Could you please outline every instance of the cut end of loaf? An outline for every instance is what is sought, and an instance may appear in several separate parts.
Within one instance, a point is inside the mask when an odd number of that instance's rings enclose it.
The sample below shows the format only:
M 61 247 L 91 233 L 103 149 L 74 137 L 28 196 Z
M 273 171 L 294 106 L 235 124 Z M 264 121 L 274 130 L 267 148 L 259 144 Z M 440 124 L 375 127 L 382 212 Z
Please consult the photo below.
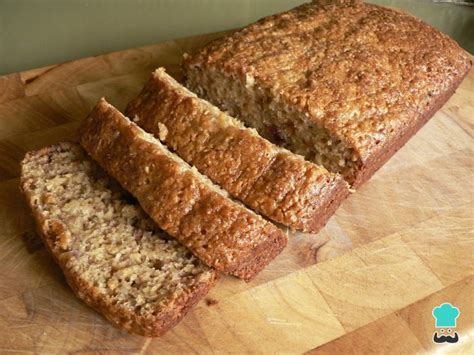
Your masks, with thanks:
M 77 145 L 66 143 L 27 154 L 22 163 L 22 187 L 42 234 L 45 243 L 63 270 L 69 283 L 76 294 L 88 304 L 100 312 L 117 326 L 133 333 L 149 336 L 158 336 L 178 322 L 186 313 L 213 285 L 217 277 L 216 272 L 203 264 L 184 247 L 161 231 L 156 226 L 141 209 L 134 198 L 124 191 L 97 166 Z
M 267 17 L 227 36 L 217 39 L 184 60 L 184 69 L 187 85 L 195 92 L 258 130 L 261 135 L 343 176 L 354 187 L 361 185 L 395 153 L 440 107 L 459 84 L 471 67 L 471 58 L 457 43 L 442 33 L 410 15 L 385 7 L 353 1 L 319 1 L 304 4 L 287 12 Z
M 253 85 L 249 85 L 248 76 L 242 78 L 226 73 L 214 68 L 207 68 L 203 70 L 196 66 L 186 69 L 186 83 L 188 87 L 202 97 L 241 120 L 247 125 L 256 129 L 260 135 L 275 144 L 280 145 L 314 163 L 325 168 L 334 173 L 341 174 L 350 183 L 356 180 L 356 176 L 362 164 L 361 159 L 354 149 L 337 137 L 330 134 L 326 129 L 311 124 L 307 117 L 296 110 L 292 106 L 275 101 L 272 94 Z

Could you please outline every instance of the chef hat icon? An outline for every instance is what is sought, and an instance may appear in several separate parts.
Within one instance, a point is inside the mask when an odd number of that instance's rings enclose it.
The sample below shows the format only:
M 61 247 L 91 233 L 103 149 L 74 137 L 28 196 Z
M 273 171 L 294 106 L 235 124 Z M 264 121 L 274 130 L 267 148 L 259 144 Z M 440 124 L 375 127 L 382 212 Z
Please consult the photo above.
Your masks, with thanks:
M 456 327 L 456 321 L 459 316 L 460 312 L 458 308 L 453 306 L 449 303 L 444 303 L 439 306 L 434 308 L 433 309 L 432 314 L 435 319 L 435 328 L 451 328 Z

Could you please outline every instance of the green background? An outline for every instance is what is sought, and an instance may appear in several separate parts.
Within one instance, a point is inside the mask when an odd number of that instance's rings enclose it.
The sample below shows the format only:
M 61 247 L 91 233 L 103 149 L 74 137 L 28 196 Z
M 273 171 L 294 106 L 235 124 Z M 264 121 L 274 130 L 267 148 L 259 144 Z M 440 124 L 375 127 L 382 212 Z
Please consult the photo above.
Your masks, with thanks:
M 261 17 L 288 9 L 306 1 L 303 0 L 56 0 L 0 0 L 0 74 L 4 74 L 59 63 L 70 60 L 113 51 L 156 43 L 165 40 L 241 27 Z M 372 2 L 404 9 L 438 28 L 453 37 L 470 52 L 474 54 L 474 7 L 424 1 L 400 0 L 373 0 Z

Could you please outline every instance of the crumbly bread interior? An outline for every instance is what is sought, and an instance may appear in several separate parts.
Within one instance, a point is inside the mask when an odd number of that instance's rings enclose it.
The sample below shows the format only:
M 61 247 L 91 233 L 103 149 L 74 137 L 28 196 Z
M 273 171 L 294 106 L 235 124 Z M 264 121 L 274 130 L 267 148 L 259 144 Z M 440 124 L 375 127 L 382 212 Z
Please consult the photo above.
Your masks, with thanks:
M 304 156 L 306 159 L 324 167 L 334 173 L 339 173 L 345 177 L 347 181 L 352 181 L 361 164 L 361 160 L 352 147 L 349 146 L 336 136 L 330 134 L 324 127 L 313 124 L 301 113 L 296 111 L 292 107 L 281 102 L 268 90 L 255 86 L 253 78 L 249 77 L 242 78 L 208 67 L 204 70 L 195 66 L 186 70 L 186 83 L 188 87 L 199 95 L 221 108 L 229 112 L 231 116 L 238 117 L 247 125 L 256 129 L 260 135 L 274 143 L 283 146 L 297 154 Z
M 64 231 L 62 237 L 47 244 L 67 273 L 80 280 L 83 291 L 90 288 L 110 305 L 117 307 L 124 313 L 131 312 L 137 316 L 153 318 L 162 312 L 183 294 L 188 292 L 199 283 L 206 282 L 214 277 L 214 271 L 205 266 L 184 247 L 157 228 L 141 209 L 133 198 L 122 190 L 118 184 L 105 175 L 93 161 L 86 157 L 79 147 L 71 145 L 55 151 L 51 154 L 31 154 L 25 159 L 22 172 L 24 190 L 28 190 L 27 194 L 36 212 L 44 217 L 46 221 L 60 223 Z

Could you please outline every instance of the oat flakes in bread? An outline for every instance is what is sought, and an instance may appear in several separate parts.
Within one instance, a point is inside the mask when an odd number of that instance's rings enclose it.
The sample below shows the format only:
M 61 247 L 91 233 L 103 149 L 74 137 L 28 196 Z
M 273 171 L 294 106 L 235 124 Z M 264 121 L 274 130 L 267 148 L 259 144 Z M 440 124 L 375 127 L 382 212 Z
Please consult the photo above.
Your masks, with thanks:
M 21 187 L 35 219 L 39 233 L 44 243 L 62 269 L 71 288 L 78 297 L 102 314 L 116 326 L 132 333 L 148 336 L 159 336 L 172 327 L 202 298 L 215 283 L 218 276 L 216 271 L 206 266 L 175 240 L 158 229 L 151 219 L 145 214 L 136 201 L 98 167 L 77 144 L 63 143 L 26 154 L 21 166 Z

